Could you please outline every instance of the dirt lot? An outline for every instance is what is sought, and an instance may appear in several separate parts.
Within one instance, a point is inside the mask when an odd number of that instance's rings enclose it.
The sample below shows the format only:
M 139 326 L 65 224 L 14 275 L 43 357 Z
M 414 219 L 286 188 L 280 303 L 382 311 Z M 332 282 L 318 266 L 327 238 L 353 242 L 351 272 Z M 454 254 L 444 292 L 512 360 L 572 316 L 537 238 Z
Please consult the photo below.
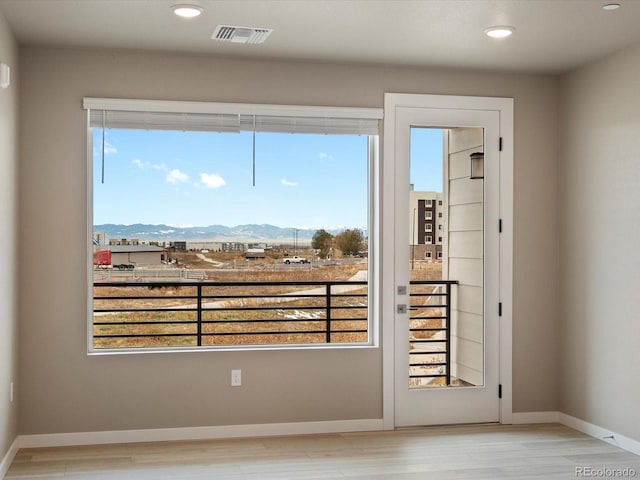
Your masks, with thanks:
M 303 257 L 311 261 L 319 259 L 311 249 L 300 249 L 295 252 L 286 250 L 276 249 L 265 251 L 265 258 L 247 260 L 243 251 L 210 252 L 204 253 L 199 251 L 173 252 L 170 255 L 171 259 L 177 260 L 177 266 L 185 268 L 211 268 L 212 262 L 217 263 L 221 263 L 228 267 L 235 265 L 245 266 L 249 265 L 253 267 L 278 264 L 282 264 L 284 257 L 296 255 Z
M 277 285 L 278 282 L 309 282 L 348 281 L 367 268 L 367 259 L 353 259 L 325 264 L 319 262 L 303 265 L 283 265 L 281 255 L 273 254 L 264 259 L 248 262 L 240 252 L 182 252 L 171 255 L 177 259 L 176 269 L 206 269 L 206 281 L 202 284 L 200 301 L 196 286 L 164 287 L 147 287 L 129 283 L 126 287 L 94 287 L 94 308 L 108 311 L 96 313 L 94 320 L 95 348 L 108 348 L 156 346 L 197 346 L 198 314 L 198 301 L 204 306 L 200 319 L 203 345 L 253 345 L 260 344 L 325 343 L 329 334 L 332 342 L 368 342 L 368 300 L 366 287 L 354 286 L 342 293 L 332 292 L 330 309 L 321 285 L 313 295 L 314 286 L 288 285 Z M 417 261 L 410 271 L 412 280 L 438 280 L 441 274 L 441 264 Z M 263 286 L 236 285 L 206 286 L 207 282 L 265 282 Z M 431 322 L 421 321 L 420 326 L 433 326 Z M 294 297 L 291 293 L 310 292 Z M 203 257 L 218 263 L 207 262 Z

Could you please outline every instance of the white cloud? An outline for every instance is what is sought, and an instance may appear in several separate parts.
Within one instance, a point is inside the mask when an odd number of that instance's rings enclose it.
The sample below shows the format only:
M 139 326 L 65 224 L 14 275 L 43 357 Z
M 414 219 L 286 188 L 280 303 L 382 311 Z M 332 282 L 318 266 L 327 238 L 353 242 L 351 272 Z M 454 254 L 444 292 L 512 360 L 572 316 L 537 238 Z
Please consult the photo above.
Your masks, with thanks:
M 104 153 L 105 155 L 112 154 L 116 154 L 118 151 L 116 147 L 108 142 L 109 141 L 105 141 L 104 146 Z
M 177 169 L 173 169 L 166 177 L 166 180 L 168 183 L 175 184 L 188 181 L 189 177 L 188 175 L 184 173 Z
M 143 161 L 137 158 L 132 161 L 132 162 L 134 165 L 141 169 L 145 169 L 144 168 L 149 166 L 151 164 L 147 161 Z
M 211 188 L 213 189 L 221 187 L 226 185 L 226 181 L 218 174 L 213 174 L 201 173 L 200 177 L 201 179 L 201 185 L 207 188 Z
M 169 171 L 169 168 L 163 163 L 159 164 L 155 164 L 151 165 L 152 168 L 156 170 L 165 171 Z
M 288 187 L 294 187 L 298 185 L 298 183 L 296 182 L 290 181 L 284 178 L 282 179 L 281 180 L 281 184 Z
M 333 156 L 329 154 L 324 152 L 320 152 L 317 157 L 321 159 L 334 160 L 334 158 Z

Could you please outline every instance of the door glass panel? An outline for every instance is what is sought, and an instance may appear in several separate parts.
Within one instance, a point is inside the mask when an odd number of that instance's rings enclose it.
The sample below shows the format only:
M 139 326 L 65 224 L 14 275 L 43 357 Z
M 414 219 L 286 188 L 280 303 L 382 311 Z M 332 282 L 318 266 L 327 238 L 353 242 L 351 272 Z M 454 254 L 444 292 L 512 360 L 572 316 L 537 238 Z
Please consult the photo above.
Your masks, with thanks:
M 410 146 L 409 233 L 410 310 L 409 323 L 409 388 L 484 386 L 484 180 L 483 176 L 484 134 L 483 128 L 433 128 L 411 127 Z

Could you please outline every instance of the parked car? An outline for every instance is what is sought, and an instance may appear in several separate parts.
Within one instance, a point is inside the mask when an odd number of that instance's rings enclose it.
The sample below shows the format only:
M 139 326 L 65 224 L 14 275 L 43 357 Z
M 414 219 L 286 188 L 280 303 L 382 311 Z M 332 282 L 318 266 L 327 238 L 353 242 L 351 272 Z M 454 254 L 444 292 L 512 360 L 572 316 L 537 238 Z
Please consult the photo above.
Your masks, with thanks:
M 287 264 L 297 263 L 298 264 L 306 264 L 311 262 L 305 258 L 297 256 L 292 256 L 294 257 L 288 257 L 284 259 L 284 263 Z

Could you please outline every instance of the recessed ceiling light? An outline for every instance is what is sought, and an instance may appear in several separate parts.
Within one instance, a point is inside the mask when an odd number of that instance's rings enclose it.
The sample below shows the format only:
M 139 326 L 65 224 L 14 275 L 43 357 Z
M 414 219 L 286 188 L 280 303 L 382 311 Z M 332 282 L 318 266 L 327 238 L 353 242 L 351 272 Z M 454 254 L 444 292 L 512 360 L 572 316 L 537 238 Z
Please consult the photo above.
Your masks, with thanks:
M 203 8 L 197 5 L 187 4 L 180 4 L 174 5 L 171 8 L 174 13 L 175 14 L 181 17 L 187 18 L 191 18 L 196 17 L 202 14 L 204 10 Z
M 602 9 L 606 11 L 611 11 L 620 8 L 621 4 L 617 3 L 609 3 L 602 6 Z
M 508 26 L 494 26 L 486 29 L 484 32 L 487 36 L 494 38 L 504 38 L 508 37 L 513 34 L 515 28 Z

